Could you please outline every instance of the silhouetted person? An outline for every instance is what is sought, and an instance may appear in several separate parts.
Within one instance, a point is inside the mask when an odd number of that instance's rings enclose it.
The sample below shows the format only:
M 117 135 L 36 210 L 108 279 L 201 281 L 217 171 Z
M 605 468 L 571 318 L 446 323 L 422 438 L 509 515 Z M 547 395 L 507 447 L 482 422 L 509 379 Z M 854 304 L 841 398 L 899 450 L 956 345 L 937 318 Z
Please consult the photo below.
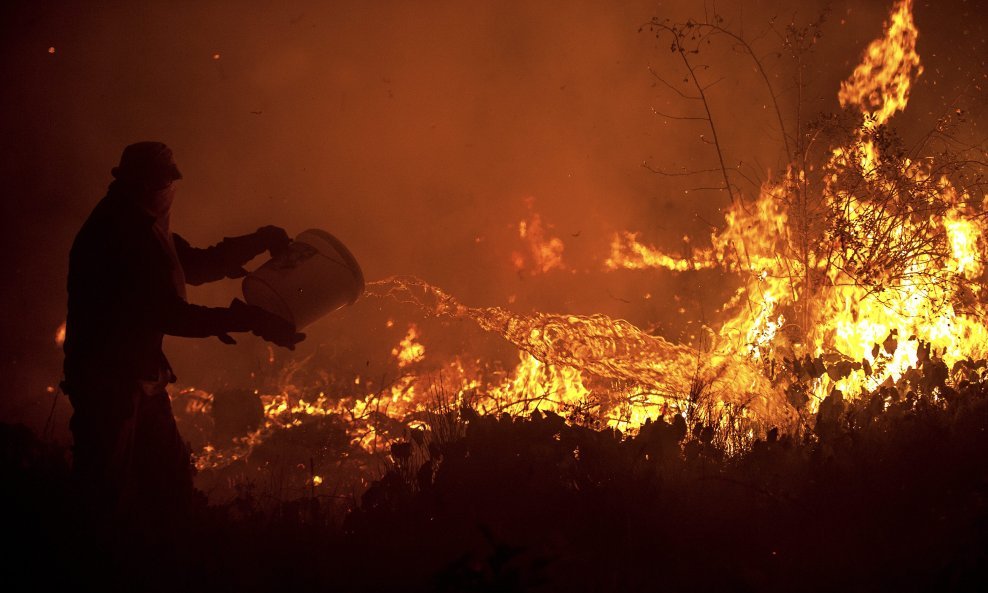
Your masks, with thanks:
M 70 424 L 73 435 L 74 470 L 88 500 L 106 510 L 128 509 L 165 515 L 184 508 L 193 496 L 191 454 L 178 432 L 165 387 L 176 379 L 161 347 L 164 334 L 189 337 L 219 336 L 225 342 L 234 343 L 226 333 L 250 331 L 276 344 L 291 348 L 302 338 L 288 322 L 268 312 L 235 300 L 229 308 L 210 308 L 187 303 L 184 285 L 245 276 L 242 265 L 264 251 L 277 252 L 291 243 L 285 231 L 269 225 L 250 235 L 225 239 L 215 246 L 199 250 L 169 230 L 169 216 L 175 188 L 173 182 L 182 178 L 168 147 L 157 142 L 141 142 L 125 148 L 106 195 L 97 205 L 78 234 L 70 252 L 63 388 L 75 409 Z

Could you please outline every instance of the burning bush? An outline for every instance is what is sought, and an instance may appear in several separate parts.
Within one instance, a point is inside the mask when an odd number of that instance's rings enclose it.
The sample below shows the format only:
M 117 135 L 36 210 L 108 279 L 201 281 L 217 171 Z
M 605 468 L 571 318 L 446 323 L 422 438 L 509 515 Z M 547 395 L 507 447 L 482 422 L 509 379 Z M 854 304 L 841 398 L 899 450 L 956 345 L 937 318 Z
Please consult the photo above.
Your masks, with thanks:
M 983 288 L 986 241 L 982 235 L 984 166 L 975 148 L 960 149 L 948 131 L 959 123 L 958 113 L 948 113 L 922 142 L 908 150 L 889 125 L 889 118 L 906 107 L 912 80 L 922 73 L 910 0 L 901 0 L 894 5 L 883 36 L 870 44 L 861 63 L 841 86 L 839 98 L 847 112 L 805 123 L 789 134 L 772 85 L 752 46 L 715 16 L 710 22 L 671 23 L 655 20 L 647 28 L 671 42 L 671 50 L 681 57 L 696 98 L 705 108 L 705 116 L 694 118 L 709 125 L 725 191 L 732 199 L 723 227 L 712 234 L 710 248 L 694 248 L 686 259 L 641 245 L 633 233 L 616 235 L 607 264 L 610 268 L 667 268 L 675 271 L 719 266 L 741 276 L 745 285 L 723 309 L 730 315 L 717 332 L 716 352 L 760 364 L 776 385 L 787 390 L 796 409 L 813 408 L 836 389 L 851 398 L 882 385 L 896 385 L 908 371 L 924 364 L 923 353 L 934 352 L 948 366 L 985 356 Z M 702 48 L 723 37 L 752 57 L 773 102 L 789 163 L 783 178 L 760 185 L 752 198 L 733 180 L 742 172 L 727 168 L 707 99 L 707 85 L 694 63 Z M 819 21 L 804 27 L 788 26 L 783 44 L 797 61 L 819 40 Z

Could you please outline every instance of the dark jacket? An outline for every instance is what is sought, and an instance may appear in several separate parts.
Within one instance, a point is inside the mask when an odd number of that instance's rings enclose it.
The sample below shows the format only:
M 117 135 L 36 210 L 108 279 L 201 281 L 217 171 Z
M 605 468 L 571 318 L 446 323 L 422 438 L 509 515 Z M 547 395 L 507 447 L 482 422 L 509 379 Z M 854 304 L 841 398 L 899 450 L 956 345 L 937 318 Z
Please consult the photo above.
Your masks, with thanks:
M 65 343 L 64 388 L 77 406 L 101 391 L 129 391 L 139 380 L 155 380 L 163 368 L 170 374 L 170 367 L 162 351 L 163 335 L 205 337 L 247 329 L 229 308 L 213 308 L 189 304 L 179 293 L 174 284 L 171 259 L 153 230 L 154 219 L 139 206 L 137 196 L 118 181 L 112 184 L 106 196 L 95 208 L 76 237 L 70 253 L 68 285 L 68 312 Z M 228 277 L 243 276 L 242 265 L 265 250 L 263 242 L 257 235 L 229 238 L 212 247 L 197 250 L 178 235 L 173 235 L 177 254 L 188 284 L 195 285 Z

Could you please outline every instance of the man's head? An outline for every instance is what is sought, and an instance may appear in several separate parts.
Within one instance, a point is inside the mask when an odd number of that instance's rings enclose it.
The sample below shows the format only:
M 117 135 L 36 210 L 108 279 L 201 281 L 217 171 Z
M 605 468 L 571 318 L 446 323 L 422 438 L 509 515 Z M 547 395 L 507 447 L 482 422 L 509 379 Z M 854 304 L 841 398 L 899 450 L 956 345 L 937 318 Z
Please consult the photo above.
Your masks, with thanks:
M 174 197 L 173 181 L 183 178 L 173 159 L 172 151 L 163 143 L 149 141 L 132 144 L 126 147 L 121 157 L 120 164 L 112 170 L 113 176 L 119 181 L 136 190 L 136 195 L 142 208 L 150 215 L 167 225 L 168 216 Z
M 183 178 L 174 161 L 172 152 L 164 143 L 158 142 L 146 141 L 132 144 L 126 147 L 123 152 L 118 166 L 112 169 L 113 177 L 125 183 L 142 186 L 152 191 L 158 189 L 166 187 L 174 181 Z

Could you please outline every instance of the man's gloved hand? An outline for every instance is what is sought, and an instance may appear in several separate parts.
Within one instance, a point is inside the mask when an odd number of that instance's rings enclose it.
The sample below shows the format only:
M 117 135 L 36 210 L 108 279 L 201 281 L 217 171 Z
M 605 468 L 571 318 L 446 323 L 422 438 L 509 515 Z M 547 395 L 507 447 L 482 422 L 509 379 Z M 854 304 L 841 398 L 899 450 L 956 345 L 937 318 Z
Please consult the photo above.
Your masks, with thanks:
M 243 331 L 250 331 L 265 340 L 294 351 L 294 346 L 305 338 L 305 334 L 296 332 L 294 326 L 286 320 L 260 307 L 249 305 L 238 299 L 233 299 L 230 308 L 235 315 Z
M 292 240 L 284 229 L 273 225 L 269 225 L 259 228 L 255 233 L 260 239 L 272 257 L 276 257 L 287 250 Z

